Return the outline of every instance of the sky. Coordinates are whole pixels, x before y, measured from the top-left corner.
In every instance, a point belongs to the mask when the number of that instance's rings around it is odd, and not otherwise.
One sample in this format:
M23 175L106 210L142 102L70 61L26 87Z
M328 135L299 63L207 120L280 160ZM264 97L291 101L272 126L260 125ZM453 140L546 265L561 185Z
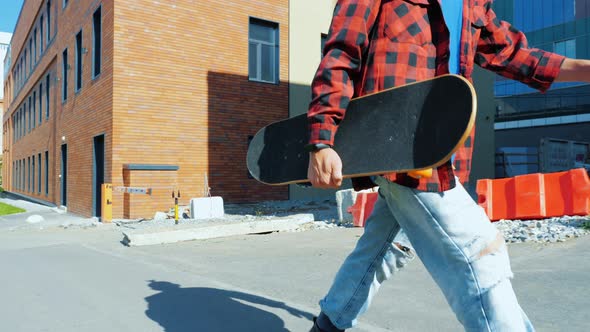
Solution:
M25 0L0 0L0 31L5 32L12 33L16 24L20 10L24 1Z

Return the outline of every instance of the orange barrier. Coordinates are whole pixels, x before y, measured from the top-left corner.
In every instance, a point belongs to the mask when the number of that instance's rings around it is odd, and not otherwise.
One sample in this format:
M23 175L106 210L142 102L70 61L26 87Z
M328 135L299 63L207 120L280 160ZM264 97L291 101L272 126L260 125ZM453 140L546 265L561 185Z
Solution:
M484 208L489 218L493 221L504 219L529 219L546 218L567 215L590 215L590 182L586 169L575 169L565 172L549 173L545 174L539 173L518 176L510 178L490 180L486 179L478 181L476 189L479 205Z
M355 203L346 210L353 215L353 225L356 227L364 227L366 220L370 215L373 211L374 205L378 197L378 192L361 192L357 194Z

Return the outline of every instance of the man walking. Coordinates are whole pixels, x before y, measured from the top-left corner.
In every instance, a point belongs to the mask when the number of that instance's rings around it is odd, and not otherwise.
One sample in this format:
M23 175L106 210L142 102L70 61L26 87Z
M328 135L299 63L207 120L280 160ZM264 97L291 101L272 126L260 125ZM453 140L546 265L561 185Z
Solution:
M385 89L454 72L470 80L475 64L509 78L517 80L541 91L546 91L554 81L590 81L590 61L570 59L560 55L528 47L525 35L496 17L490 0L339 0L336 6L322 60L312 84L312 100L308 113L310 136L309 146L310 158L308 177L314 186L320 188L338 188L342 181L340 157L331 147L336 132L350 99ZM328 293L320 302L321 311L311 331L318 332L342 331L355 325L359 316L366 311L382 283L393 275L417 254L441 290L457 318L467 331L534 331L532 324L518 303L511 284L512 273L503 237L490 222L483 210L472 200L462 185L468 182L474 135L473 131L463 147L457 151L454 159L433 170L431 175L409 174L386 174L380 177L352 179L356 190L379 185L379 198L355 248L340 268ZM392 305L403 300L392 298Z

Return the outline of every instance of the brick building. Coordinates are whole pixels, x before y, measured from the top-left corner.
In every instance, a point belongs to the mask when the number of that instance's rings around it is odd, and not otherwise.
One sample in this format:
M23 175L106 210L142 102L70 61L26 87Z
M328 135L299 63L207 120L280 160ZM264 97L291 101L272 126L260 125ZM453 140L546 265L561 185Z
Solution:
M48 203L67 207L68 211L86 216L100 216L100 184L111 183L115 186L152 187L152 195L113 192L113 218L148 217L173 205L171 191L181 190L181 203L187 204L189 198L203 196L207 182L213 195L222 196L228 203L288 198L288 188L262 186L248 176L244 160L249 138L262 125L289 116L288 63L289 0L267 0L252 2L211 0L207 1L57 0L26 0L20 14L10 47L11 61L5 83L4 144L4 188L9 191Z
M10 41L13 34L5 32L0 32L0 86L4 87L4 80L8 73L5 69L6 65L10 63L10 57L6 55L9 51L10 45ZM5 109L4 102L4 89L0 89L0 120L1 120ZM3 148L0 152L0 168L2 164L1 159L3 152ZM0 147L2 144L2 137L0 137Z

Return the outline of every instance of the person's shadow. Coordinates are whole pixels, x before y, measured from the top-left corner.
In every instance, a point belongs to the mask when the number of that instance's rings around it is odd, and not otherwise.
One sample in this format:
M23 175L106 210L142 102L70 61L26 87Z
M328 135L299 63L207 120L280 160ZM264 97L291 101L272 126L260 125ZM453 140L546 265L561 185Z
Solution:
M183 288L179 285L170 282L150 280L149 287L160 292L145 298L149 306L145 313L148 317L162 326L166 332L221 332L238 331L242 332L253 331L264 331L277 332L288 331L285 327L284 321L275 314L244 303L261 305L284 310L297 317L303 317L311 320L313 315L288 306L284 303L245 293L212 288Z

